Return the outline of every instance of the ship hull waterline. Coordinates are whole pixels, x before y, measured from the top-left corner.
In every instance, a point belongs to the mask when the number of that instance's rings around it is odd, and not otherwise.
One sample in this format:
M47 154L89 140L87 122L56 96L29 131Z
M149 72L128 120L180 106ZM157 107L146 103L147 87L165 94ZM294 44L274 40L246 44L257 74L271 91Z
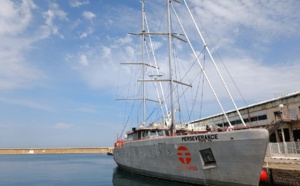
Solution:
M121 168L134 173L152 177L181 182L204 185L250 185L257 186L259 183L260 173L262 169L264 159L269 138L268 130L262 129L247 129L249 130L234 131L228 132L210 133L160 138L133 141L125 143L123 147L115 149L113 154L115 162Z

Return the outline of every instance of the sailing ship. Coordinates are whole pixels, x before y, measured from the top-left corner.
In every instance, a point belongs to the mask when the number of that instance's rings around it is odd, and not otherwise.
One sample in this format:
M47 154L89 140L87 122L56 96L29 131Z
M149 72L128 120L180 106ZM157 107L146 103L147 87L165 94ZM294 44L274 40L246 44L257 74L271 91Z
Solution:
M179 0L166 0L167 28L167 32L150 32L145 11L145 2L141 0L142 6L142 28L140 33L130 33L140 37L142 42L141 51L146 52L145 40L151 41L154 37L164 36L168 38L168 79L163 79L164 75L158 67L157 63L151 64L145 62L146 55L142 55L143 62L139 63L126 63L128 64L141 66L142 70L142 79L138 80L142 87L142 93L143 97L134 99L125 98L131 100L140 100L143 104L143 118L142 122L133 127L126 133L125 137L118 136L115 146L113 154L114 159L119 168L141 175L187 183L205 185L249 185L254 186L259 184L260 177L270 133L265 129L249 129L246 125L222 77L200 30L198 27L189 7L186 1L179 2ZM189 89L193 85L181 81L175 80L173 62L174 56L172 48L174 39L183 41L189 45L196 59L194 60L198 65L201 72L221 109L224 114L225 124L223 127L216 126L212 123L200 123L196 120L182 122L176 121L176 112L183 110L174 103L179 101L174 98L176 88L183 86ZM182 34L176 34L172 29L174 28L171 23L171 16L175 16L180 23L173 4L186 7L188 13L198 32L203 44L203 48L209 55L232 102L240 119L239 130L234 130L238 125L233 126L228 117L205 70L204 63L200 61L199 57L190 40L185 29L179 23ZM156 84L155 88L160 89L160 95L157 102L160 108L169 100L169 106L166 106L165 115L161 116L161 121L152 121L147 124L146 109L145 103L153 100L146 98L146 83ZM168 85L168 96L164 96L164 92L162 86L162 82ZM147 68L154 69L148 74L149 79L146 78ZM171 14L171 10L175 11Z

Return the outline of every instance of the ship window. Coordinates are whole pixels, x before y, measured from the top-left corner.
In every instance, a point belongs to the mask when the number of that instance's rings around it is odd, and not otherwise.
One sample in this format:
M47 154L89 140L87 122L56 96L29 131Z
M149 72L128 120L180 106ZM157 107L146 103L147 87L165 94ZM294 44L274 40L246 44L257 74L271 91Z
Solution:
M145 130L144 137L147 137L149 135L147 130L146 132Z
M257 117L251 117L251 122L259 120L257 118Z
M161 136L165 135L164 134L163 131L158 131L158 135Z
M258 120L266 120L267 118L267 116L265 115L260 115L262 116L258 116Z
M128 140L132 140L133 139L133 135L131 134L130 133L127 137Z
M236 120L236 124L241 124L242 123L241 120Z
M157 136L156 131L150 131L150 136L156 136L156 134Z
M133 133L132 136L133 141L134 140L138 139L138 137L137 133Z
M204 165L205 166L216 165L216 162L212 151L211 148L207 148L209 149L204 149L199 151L203 161Z
M169 136L169 131L167 130L165 130L165 135L168 136Z

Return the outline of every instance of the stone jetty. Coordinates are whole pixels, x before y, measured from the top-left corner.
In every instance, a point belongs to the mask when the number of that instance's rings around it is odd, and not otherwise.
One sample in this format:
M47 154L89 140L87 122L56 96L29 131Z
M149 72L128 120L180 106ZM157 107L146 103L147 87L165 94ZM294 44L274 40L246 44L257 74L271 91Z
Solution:
M101 153L105 154L114 152L112 147L100 147L88 148L84 147L82 148L0 148L0 154L62 154L89 153Z

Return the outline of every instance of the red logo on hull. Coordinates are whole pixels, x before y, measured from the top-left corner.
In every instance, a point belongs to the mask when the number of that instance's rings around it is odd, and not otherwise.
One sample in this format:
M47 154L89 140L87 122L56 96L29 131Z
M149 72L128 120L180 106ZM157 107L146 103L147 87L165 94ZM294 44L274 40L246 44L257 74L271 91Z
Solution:
M191 155L189 151L186 147L182 146L181 146L177 149L177 151L178 149L177 154L179 160L182 164L186 164L186 165L190 164L191 160Z

